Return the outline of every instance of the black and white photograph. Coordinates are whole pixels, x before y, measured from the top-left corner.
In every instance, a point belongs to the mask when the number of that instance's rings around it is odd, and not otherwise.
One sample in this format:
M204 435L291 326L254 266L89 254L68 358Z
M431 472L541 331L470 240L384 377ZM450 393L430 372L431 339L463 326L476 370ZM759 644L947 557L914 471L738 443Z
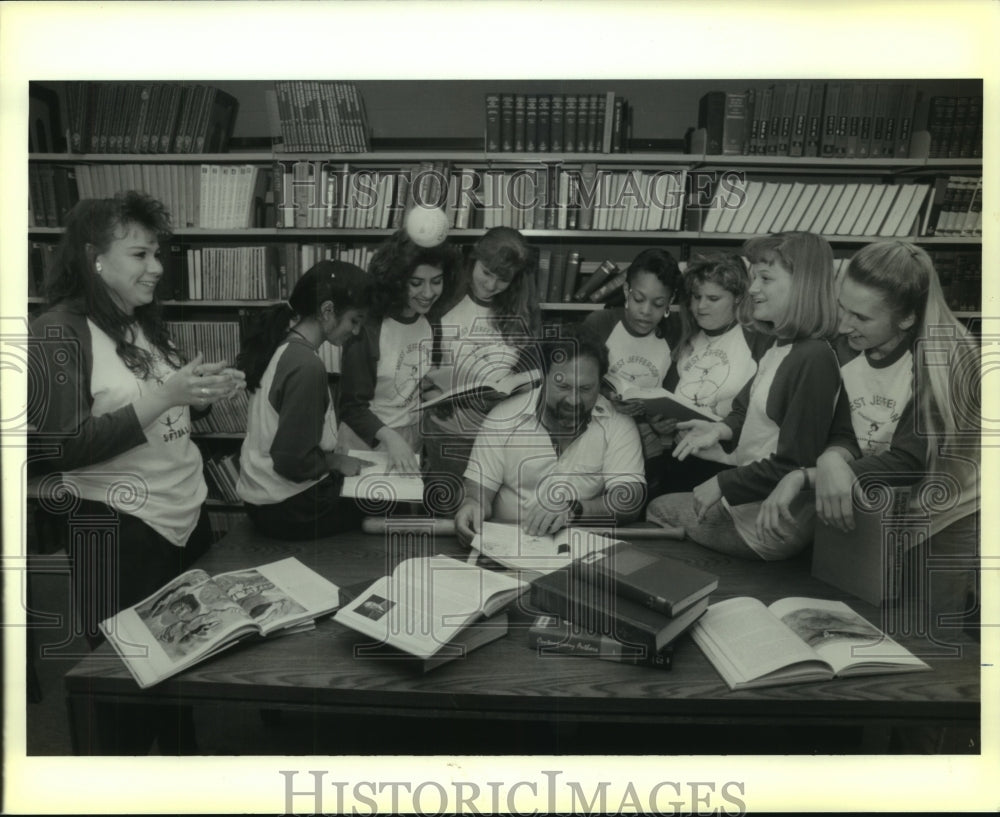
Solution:
M995 487L990 376L996 338L996 56L1000 9L990 2L843 3L837 10L800 3L382 2L0 3L0 148L4 162L2 355L4 808L11 813L523 813L729 813L765 810L996 810L997 552L981 497ZM353 627L352 611L386 628ZM831 783L834 765L854 782Z

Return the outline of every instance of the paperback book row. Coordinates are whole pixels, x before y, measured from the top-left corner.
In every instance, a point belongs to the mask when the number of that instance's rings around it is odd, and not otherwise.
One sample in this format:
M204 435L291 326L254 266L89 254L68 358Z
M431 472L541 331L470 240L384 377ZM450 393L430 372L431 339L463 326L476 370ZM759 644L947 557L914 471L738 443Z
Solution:
M230 365L234 365L240 346L240 324L235 321L168 321L166 325L169 335L187 361L192 359L200 352L204 355L204 360L212 362L225 361Z
M485 96L485 146L487 152L619 153L627 149L629 130L629 107L626 99L610 91L602 94L552 94L532 95L505 93L490 93Z
M730 91L711 91L700 99L698 122L706 136L706 155L756 155L858 159L863 158L910 158L913 154L913 134L923 131L930 132L930 158L974 158L982 156L982 97L924 97L911 82L857 80L840 82L793 81Z
M161 290L164 298L172 300L196 301L207 300L274 300L280 297L279 273L281 248L276 245L225 247L186 248L180 245L171 245L164 276L161 280Z
M240 390L231 397L213 404L211 411L193 422L193 431L197 434L245 434L247 427L249 398L246 390Z
M133 82L82 81L66 83L66 109L69 147L73 153L115 154L220 153L228 150L239 105L234 97L211 85L173 82Z
M894 184L859 183L824 184L749 181L739 196L720 185L704 217L701 233L759 234L798 230L829 236L890 237L941 235L981 237L981 179L971 179L971 184L953 182L949 179L938 185L920 183Z
M240 505L242 501L237 492L236 487L239 477L239 460L237 454L226 454L204 458L204 474L208 489L209 498L223 502L227 504Z
M67 166L29 165L29 225L37 227L62 227L69 209L80 199L109 198L121 192L133 190L146 193L162 202L170 215L173 228L241 229L266 225L265 211L270 193L270 174L268 169L252 165L206 164L201 165L116 163Z
M338 153L354 153L371 151L370 132L363 97L355 83L339 81L275 81L274 92L282 144L285 151L324 151Z
M211 506L208 510L208 515L211 539L214 542L218 541L237 525L247 517L242 510L226 510Z

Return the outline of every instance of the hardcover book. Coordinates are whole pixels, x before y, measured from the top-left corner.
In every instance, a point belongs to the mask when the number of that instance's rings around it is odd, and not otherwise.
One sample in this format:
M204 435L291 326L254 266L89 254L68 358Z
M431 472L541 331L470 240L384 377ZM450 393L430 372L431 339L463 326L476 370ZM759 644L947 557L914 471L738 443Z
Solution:
M557 617L544 615L536 617L528 632L528 646L542 659L555 659L567 657L590 657L625 664L654 667L666 670L672 669L673 645L668 645L658 652L651 652L639 646L624 643L608 635L587 631Z
M732 690L828 680L840 677L907 672L931 669L926 664L842 602L807 598L786 598L767 606L754 598L740 597L713 604L692 630L692 637Z
M190 667L250 636L264 636L310 628L316 618L334 611L339 605L338 587L292 557L256 567L223 573L212 577L202 570L192 570L181 574L151 596L100 623L100 628L141 688L149 687Z

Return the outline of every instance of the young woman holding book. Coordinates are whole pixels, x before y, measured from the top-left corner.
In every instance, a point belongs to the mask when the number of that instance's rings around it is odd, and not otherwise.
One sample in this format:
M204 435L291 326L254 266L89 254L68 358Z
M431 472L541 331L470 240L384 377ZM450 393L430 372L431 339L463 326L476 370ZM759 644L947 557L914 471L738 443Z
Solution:
M510 373L538 367L535 341L540 337L541 323L535 286L537 255L518 231L508 227L493 227L476 242L440 321L441 351L441 370L450 372L452 385L488 384ZM426 473L436 475L456 488L428 492L428 498L440 513L451 515L462 502L462 477L476 435L486 415L498 399L478 393L451 402L424 414L422 427L427 461ZM424 399L433 398L438 392L432 388L424 391Z
M732 410L720 423L696 420L677 423L684 434L673 451L679 462L696 452L717 448L720 443L735 443L735 464L686 493L665 494L649 503L647 519L668 526L682 526L691 539L713 549L746 558L773 560L791 557L809 541L810 503L799 502L791 510L792 521L784 520L778 530L761 537L755 523L762 503L783 476L793 470L814 465L829 432L840 381L837 359L828 341L836 331L837 315L833 289L832 251L827 241L811 233L793 232L753 238L742 249L752 263L753 282L749 289L756 326L775 337L775 342L761 358L756 374L735 399Z
M257 331L247 337L240 358L251 394L247 432L241 451L237 491L256 527L268 536L283 539L317 538L341 532L361 522L352 503L339 498L343 477L357 474L363 462L334 451L337 441L337 419L325 366L316 351L324 341L340 347L347 339L357 335L371 305L374 290L372 280L360 268L344 262L322 261L308 270L296 284L287 303L272 307L263 315Z
M903 485L924 482L926 489L943 486L947 499L932 510L921 506L921 498L934 499L930 490L911 492L910 511L928 519L932 536L924 551L938 556L975 558L978 551L979 353L977 345L947 307L932 260L924 250L905 241L893 240L866 245L850 260L839 294L841 336L837 347L844 387L827 445L814 466L785 474L763 505L758 525L761 535L772 535L790 515L794 502L813 489L819 521L845 532L854 529L854 496L866 484ZM935 629L937 614L965 612L967 595L978 598L972 570L937 571L929 585ZM909 554L914 568L920 570L920 548Z
M430 248L417 246L404 230L399 230L378 248L368 268L376 288L372 309L359 334L345 345L342 358L341 395L342 423L338 450L378 448L386 452L391 468L410 473L419 472L417 454L421 448L419 409L421 380L431 368L434 337L428 314L439 299L450 287L459 263L459 253L446 242Z
M689 263L683 277L683 296L680 300L681 336L674 349L673 361L664 381L664 388L721 418L729 414L736 396L757 371L758 361L775 339L750 327L752 303L748 293L750 279L743 261L738 255L718 253L697 257ZM688 491L735 463L731 456L714 452L715 459L705 459L696 453L678 468L669 453L675 443L676 419L655 417L652 423L667 450L647 469L650 499L662 494Z
M643 445L643 455L647 465L647 480L656 481L664 448L660 435L651 424L656 418L647 417L639 399L621 399L627 389L661 389L671 363L671 341L678 333L669 316L670 306L680 287L681 275L678 265L670 253L660 249L647 249L638 254L626 270L626 281L623 287L624 306L591 313L583 323L607 346L609 358L609 369L602 386L602 392L618 412L631 417L635 420Z

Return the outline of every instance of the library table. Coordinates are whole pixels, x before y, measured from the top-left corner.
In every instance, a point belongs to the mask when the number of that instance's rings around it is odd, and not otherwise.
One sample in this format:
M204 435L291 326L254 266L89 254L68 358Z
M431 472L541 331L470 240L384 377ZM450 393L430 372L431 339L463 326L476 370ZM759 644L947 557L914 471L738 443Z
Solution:
M444 742L451 724L472 724L469 754L493 754L483 739L495 727L517 723L564 727L573 738L557 751L574 754L637 753L688 753L683 745L672 745L668 737L714 728L722 737L750 736L746 745L758 747L758 735L784 729L857 729L859 752L885 752L894 729L915 726L973 735L968 751L978 751L980 720L980 657L978 643L957 633L951 644L935 644L917 634L893 636L929 662L933 670L731 692L687 633L676 642L672 669L637 667L583 657L537 655L526 642L530 616L514 615L507 636L423 675L402 661L355 657L355 649L368 639L327 618L311 631L241 644L147 690L141 690L107 643L69 670L65 679L74 751L79 754L109 753L116 723L135 703L249 708L244 711L294 718L330 717L333 723L419 723L423 754L461 754L464 747ZM379 577L402 558L441 552L465 559L468 554L453 537L435 536L431 525L415 518L391 524L387 535L345 534L325 540L295 543L260 537L246 521L227 533L198 565L212 574L294 556L343 588ZM747 595L769 603L787 595L839 599L885 630L879 610L810 576L808 555L778 563L748 563L714 553L688 541L662 541L672 555L720 576L714 600ZM552 753L526 739L509 754ZM603 740L611 728L625 735L624 749ZM242 754L269 753L269 747L246 745ZM759 746L760 753L788 751L788 746ZM291 753L310 754L309 743ZM643 546L660 546L647 538Z

